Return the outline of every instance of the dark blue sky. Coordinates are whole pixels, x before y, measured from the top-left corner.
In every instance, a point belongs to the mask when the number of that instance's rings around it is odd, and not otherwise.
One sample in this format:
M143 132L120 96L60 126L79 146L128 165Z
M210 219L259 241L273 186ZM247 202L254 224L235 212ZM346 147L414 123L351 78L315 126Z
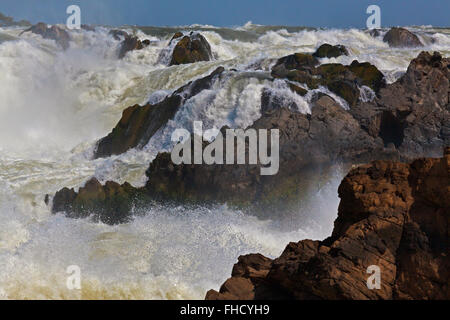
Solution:
M381 7L382 19L382 26L419 25L450 26L450 0L277 0L126 0L0 0L0 11L18 19L26 19L32 22L44 21L48 23L62 23L66 21L66 7L71 4L76 4L81 7L82 15L82 23L116 25L128 24L161 26L162 25L172 25L209 24L219 26L231 26L242 25L248 21L259 24L272 25L286 25L324 27L365 27L367 17L366 8L371 4L376 4Z

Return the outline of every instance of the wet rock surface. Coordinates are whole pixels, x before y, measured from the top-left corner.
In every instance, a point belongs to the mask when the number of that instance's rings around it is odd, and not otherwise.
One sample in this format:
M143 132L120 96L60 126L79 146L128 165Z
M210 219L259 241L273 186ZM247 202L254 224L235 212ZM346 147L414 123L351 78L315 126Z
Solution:
M120 154L134 147L142 147L147 144L150 139L156 132L160 128L168 122L177 112L183 101L205 89L209 88L214 77L218 76L225 70L221 67L213 71L210 75L192 82L180 88L160 102L154 105L148 104L142 106L136 105L125 109L119 122L110 134L99 141L97 147L95 154L95 158L106 157L115 154Z
M381 89L373 101L359 104L349 111L353 116L370 135L382 139L385 146L392 145L403 155L410 158L427 155L438 156L442 147L450 144L450 58L443 58L438 52L432 53L422 52L416 59L412 60L405 75L396 82Z
M383 74L374 66L369 63L360 63L356 60L347 66L336 63L324 64L317 66L319 63L315 56L309 54L298 53L279 59L272 69L272 76L275 78L281 78L300 83L306 84L309 89L316 89L320 86L325 86L331 91L344 99L352 106L356 105L359 99L360 93L359 87L366 86L377 92L386 84Z
M415 34L404 28L398 28L396 27L389 30L384 37L383 41L388 43L390 47L423 47L423 44Z
M188 35L183 35L180 31L173 36L170 42L179 39L173 50L171 60L169 65L176 65L193 63L201 61L209 61L213 59L213 56L210 45L203 35L196 33L192 32Z
M125 57L128 52L136 50L141 50L148 46L151 42L147 39L141 41L138 37L131 35L124 31L115 29L114 30L110 30L109 34L112 35L115 40L120 40L122 41L120 45L119 50L118 56L121 60Z
M274 299L278 298L305 299L450 299L449 280L450 261L449 252L450 204L450 148L446 148L443 157L418 159L409 164L390 161L378 161L353 169L342 182L339 188L340 204L332 235L323 241L304 240L297 243L290 243L279 257L273 260L258 254L242 255L233 269L232 277L223 284L219 291L211 290L205 295L207 300L228 299ZM380 267L381 280L379 289L369 289L367 283L369 266Z

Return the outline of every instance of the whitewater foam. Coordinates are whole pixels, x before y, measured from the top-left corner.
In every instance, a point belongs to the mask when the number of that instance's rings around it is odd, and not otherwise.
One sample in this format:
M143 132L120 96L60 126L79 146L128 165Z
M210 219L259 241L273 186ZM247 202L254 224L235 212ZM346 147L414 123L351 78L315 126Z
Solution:
M239 28L219 28L211 26L185 26L181 31L200 30L210 44L217 59L213 61L167 67L168 60L159 58L176 28L125 28L142 39L150 39L153 44L141 50L130 52L121 61L116 57L121 43L110 36L108 28L98 27L95 32L82 30L73 33L69 49L65 52L53 42L27 32L20 36L21 28L0 28L0 208L0 298L86 298L116 298L161 299L203 298L207 289L215 288L226 279L239 254L259 252L272 257L277 256L288 242L308 238L320 239L329 235L337 210L337 186L346 171L338 170L328 177L325 185L308 191L295 212L283 217L275 216L265 220L230 209L225 206L210 208L155 207L144 210L145 214L124 225L109 226L85 220L75 220L52 214L42 199L65 186L78 188L93 175L103 181L130 182L138 187L145 184L145 169L158 152L170 150L172 129L182 127L189 128L193 120L202 120L207 127L247 127L260 117L261 90L271 90L284 97L302 113L311 113L312 90L304 98L292 93L283 81L269 81L270 67L279 57L296 52L313 52L321 43L344 44L349 50L351 55L328 59L321 59L321 63L334 62L348 64L356 59L374 64L385 74L389 82L395 81L404 73L409 63L422 49L390 49L380 38L374 39L362 30L314 30L297 27L269 27L249 23ZM220 65L228 70L206 90L186 101L174 118L154 136L143 150L131 150L124 154L103 159L91 160L96 141L110 132L126 107L134 104L155 103L188 82L208 75ZM445 56L450 54L450 34L449 30L427 27L415 29L427 44L425 50L440 50ZM82 268L82 292L70 291L65 287L67 266L76 264ZM373 92L362 86L361 99L373 99ZM343 108L348 108L346 102L336 97ZM334 96L325 87L317 90Z

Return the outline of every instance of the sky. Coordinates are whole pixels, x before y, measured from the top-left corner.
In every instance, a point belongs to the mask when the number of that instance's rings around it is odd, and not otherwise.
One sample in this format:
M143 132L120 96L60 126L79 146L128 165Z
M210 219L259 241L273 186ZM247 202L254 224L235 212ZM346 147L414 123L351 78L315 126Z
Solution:
M41 21L52 24L57 23L65 23L67 17L66 8L73 3L81 7L81 23L88 24L115 25L180 26L195 24L205 24L219 26L240 26L249 21L256 24L275 25L347 28L351 27L364 28L369 16L366 12L367 7L372 4L378 5L381 10L381 23L382 27L414 25L450 26L450 0L277 0L141 0L0 0L0 12L12 16L17 20L25 19L35 23Z

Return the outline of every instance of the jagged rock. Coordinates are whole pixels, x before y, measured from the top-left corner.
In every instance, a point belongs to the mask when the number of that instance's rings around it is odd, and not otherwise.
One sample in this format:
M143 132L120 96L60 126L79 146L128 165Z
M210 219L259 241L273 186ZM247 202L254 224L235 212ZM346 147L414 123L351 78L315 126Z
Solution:
M110 134L99 141L95 153L95 158L106 157L116 154L121 154L132 148L145 146L158 129L167 123L168 120L172 119L175 114L184 101L197 94L201 91L210 87L214 78L223 72L225 68L219 67L208 76L191 82L180 88L160 102L154 105L148 104L143 106L135 105L125 109L119 122Z
M149 200L146 195L141 189L132 187L128 182L121 185L114 182L108 181L103 187L96 178L92 178L77 193L72 189L65 188L55 194L53 201L52 213L64 212L68 217L75 218L85 218L91 216L96 220L109 224L114 224L127 222L131 217L133 211L133 207L144 204L148 204Z
M291 70L299 70L303 71L312 69L320 63L315 57L310 54L298 53L294 54L280 58L272 68L272 76L276 78L287 78Z
M348 66L335 63L317 66L319 62L313 55L297 53L292 55L281 58L274 66L271 73L274 78L284 78L293 81L306 84L310 89L316 89L320 86L326 86L333 92L345 99L351 106L355 106L359 100L360 92L358 86L366 85L377 92L386 84L383 74L374 66L369 63L360 63L355 60Z
M192 63L202 61L210 61L213 57L210 45L203 35L196 33L191 32L188 36L183 36L181 40L179 40L174 49L172 53L172 58L169 65L176 65ZM172 39L171 42L176 39L180 38L182 36L180 33L176 33Z
M133 36L122 30L117 29L109 30L109 34L112 35L115 40L122 41L120 45L118 56L121 59L125 57L127 53L131 51L144 49L146 47L151 44L150 40L146 39L141 41L137 36Z
M342 45L335 45L335 46L328 44L323 44L317 49L315 53L313 53L313 56L319 58L325 58L325 57L329 58L338 57L344 55L348 55L348 51L346 47Z
M449 241L450 215L450 148L447 148L442 159L418 159L410 164L388 161L378 161L353 169L342 182L339 188L340 204L332 236L322 241L303 240L297 243L290 243L279 258L271 260L258 254L240 257L233 270L232 277L223 284L219 292L211 290L206 294L206 299L273 299L277 297L296 299L340 299L450 299L449 281L450 271ZM369 289L367 283L369 266L379 266L381 274L380 289Z
M264 91L261 100L261 116L250 128L259 129L279 129L279 171L273 176L261 176L261 163L249 165L209 165L173 164L169 153L159 153L146 172L148 179L145 192L152 199L159 201L174 201L184 203L224 203L246 209L255 209L263 215L269 215L272 210L279 212L293 207L311 186L337 162L349 165L364 163L377 159L408 161L418 156L437 155L444 145L450 145L449 113L449 59L444 59L438 54L421 53L410 65L406 74L396 82L378 90L380 95L371 102L359 102L349 110L344 109L327 95L320 94L313 98L311 114L301 114L281 100L264 97L268 91ZM168 114L163 102L161 106L133 107L125 112L121 120L111 134L100 142L97 156L125 151L132 147L146 144L153 133L167 121L176 112L177 106ZM334 73L334 79L347 79L350 72L354 78L358 74L360 81L368 77L359 69L361 64L353 62L351 66L333 65L320 66L325 80L328 73ZM189 84L187 91L194 95L210 85L212 75ZM166 99L172 99L185 89L181 89ZM151 114L151 107L159 111ZM228 128L222 128L223 133Z
M349 111L370 135L382 138L385 146L392 144L404 155L410 158L419 155L438 155L443 145L450 145L450 58L443 58L437 51L432 55L423 51L417 58L411 61L406 73L396 82L380 89L377 98L370 102L360 103Z
M407 29L394 27L389 31L386 34L383 39L383 41L388 43L390 47L423 47L423 45L417 36L408 30Z
M43 38L48 39L55 40L57 44L61 46L65 51L69 47L70 37L69 33L65 30L55 25L50 27L46 24L40 22L33 26L28 29L24 30L21 34L25 32L30 32L41 35Z

